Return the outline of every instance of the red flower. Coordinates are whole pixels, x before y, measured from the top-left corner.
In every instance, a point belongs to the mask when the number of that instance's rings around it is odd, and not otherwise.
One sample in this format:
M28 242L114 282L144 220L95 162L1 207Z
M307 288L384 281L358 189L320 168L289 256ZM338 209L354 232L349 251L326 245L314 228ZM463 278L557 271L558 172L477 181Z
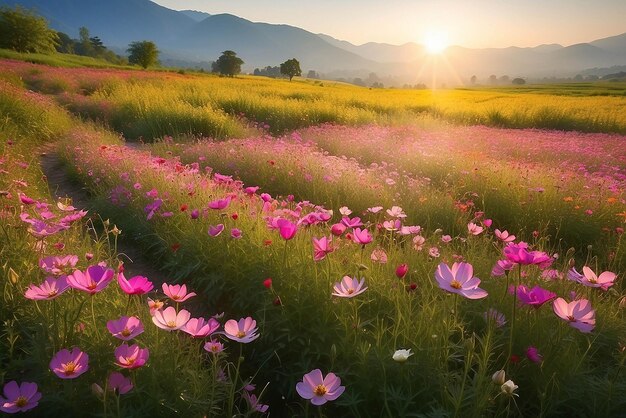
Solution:
M183 212L184 212L188 209L188 205L186 204L182 204L180 207L180 211Z
M513 364L518 364L520 361L520 357L518 355L512 354L509 360Z
M171 248L173 252L177 252L181 246L181 244L177 243L175 243L171 245Z
M267 278L267 279L263 281L263 285L268 289L270 289L272 286L272 280L271 278Z
M231 216L231 217L233 220L237 220L238 219L238 215L237 213L233 213Z

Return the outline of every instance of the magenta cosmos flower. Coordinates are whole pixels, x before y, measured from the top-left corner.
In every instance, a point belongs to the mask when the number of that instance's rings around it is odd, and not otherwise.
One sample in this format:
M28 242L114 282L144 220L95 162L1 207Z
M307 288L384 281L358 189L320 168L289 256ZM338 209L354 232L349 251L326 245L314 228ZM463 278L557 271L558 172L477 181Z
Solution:
M589 300L585 299L576 300L568 303L562 298L557 298L553 303L553 308L556 315L569 322L570 326L574 327L584 333L588 333L592 331L595 326L595 312L592 308Z
M79 270L74 271L71 275L67 276L67 281L72 288L84 291L92 295L99 292L105 288L114 277L114 271L115 270L98 265L94 265L87 268L84 273Z
M116 348L114 353L116 361L114 362L119 366L128 369L135 369L144 365L147 361L149 357L149 349L142 349L136 344L129 346L124 342L122 345Z
M107 388L112 391L121 395L128 393L134 387L130 378L126 377L120 372L112 372L109 376L107 384Z
M232 319L227 321L224 325L224 333L229 339L243 343L248 343L260 337L257 333L258 329L256 326L256 321L249 317L246 318L243 318L238 321Z
M324 378L320 369L316 369L303 376L303 381L297 383L296 388L297 391L300 396L305 399L310 400L313 405L322 405L329 401L335 400L345 391L345 387L340 385L342 380L333 373L330 373Z
M357 228L353 230L352 238L353 236L353 241L358 244L365 245L371 242L372 242L373 239L368 230L366 229L361 230L360 228Z
M171 306L161 311L158 310L154 312L152 319L153 323L158 327L165 330L170 331L177 330L183 328L190 319L190 314L187 310L183 309L177 313L174 307Z
M120 287L126 294L131 295L142 295L149 292L154 288L153 284L147 277L141 276L134 276L127 280L123 273L118 273L117 277L118 283Z
M503 253L509 261L519 264L528 265L533 264L537 265L541 268L547 268L551 264L553 260L549 255L544 252L538 251L528 251L528 247L526 243L520 243L518 244L510 244L504 248Z
M217 354L225 350L223 343L219 341L215 340L211 340L207 342L206 342L204 346L204 350L208 352L213 354Z
M312 240L314 251L314 260L319 261L323 260L326 256L328 254L334 251L332 244L332 238L325 236L319 239L313 237Z
M183 302L187 300L196 295L196 293L194 292L187 293L187 288L185 284L181 285L169 285L163 282L162 289L166 296L175 302Z
M220 235L223 231L225 227L224 224L219 224L215 226L211 225L209 226L208 231L209 236L214 237L216 237Z
M538 308L547 302L555 298L556 294L540 287L541 286L536 286L531 289L523 285L518 285L516 291L516 296L520 303L524 305L528 305L533 307Z
M435 273L435 277L439 285L439 287L451 293L459 294L469 299L480 299L485 297L489 294L485 290L478 288L481 280L473 276L473 266L468 263L462 262L460 263L454 263L451 270L446 263L440 263Z
M25 293L25 297L32 300L50 300L55 298L68 289L69 285L66 280L66 276L62 276L57 279L50 277L46 278L44 282L39 286L31 284Z
M277 227L278 225L279 232L281 236L284 240L291 240L295 235L298 229L297 225L293 223L288 220L280 218L276 222Z
M230 197L225 197L227 198L219 199L215 200L208 203L208 207L211 209L218 210L222 210L229 206L231 200Z
M616 278L616 274L612 272L606 271L597 276L595 272L585 265L583 268L583 274L578 281L582 284L589 287L599 287L606 290L613 285Z
M124 341L128 341L132 339L138 335L144 332L144 328L139 318L133 316L131 317L122 316L117 320L111 320L107 322L107 328L111 334L115 337Z
M362 293L367 290L367 286L364 286L364 277L360 281L356 278L352 278L348 276L344 276L341 282L335 283L333 287L334 291L331 295L335 296L347 298L351 298L356 296Z
M24 412L36 407L42 395L38 390L37 384L30 382L22 382L19 386L16 381L10 381L4 385L3 392L4 396L0 396L0 411L7 413L11 413Z
M63 349L56 353L49 365L50 369L59 377L63 379L72 379L77 377L84 373L88 370L88 366L89 356L78 348L74 347L71 351Z
M484 228L474 223L470 222L467 226L469 234L474 235L478 235L483 232Z
M195 338L203 338L211 334L217 330L220 325L218 321L212 317L207 320L203 318L192 318L180 329Z

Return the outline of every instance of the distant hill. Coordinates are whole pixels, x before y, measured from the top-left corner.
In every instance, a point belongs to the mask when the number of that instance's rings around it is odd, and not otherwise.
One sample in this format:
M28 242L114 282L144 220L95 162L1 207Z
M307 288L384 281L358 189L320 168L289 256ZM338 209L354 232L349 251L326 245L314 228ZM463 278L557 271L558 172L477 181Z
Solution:
M551 77L571 77L588 68L606 68L626 64L626 33L585 43L568 46L546 44L531 48L518 47L473 49L456 46L447 48L444 60L427 55L423 46L413 43L394 45L373 42L357 45L322 34L315 34L294 26L259 23L228 14L213 15L193 10L175 11L145 0L0 0L0 5L19 5L33 9L48 19L52 27L77 38L80 26L88 27L92 35L100 37L105 44L115 50L124 51L130 42L144 39L155 41L162 52L162 62L191 63L205 63L216 59L223 50L232 49L245 61L244 70L250 72L256 67L275 66L290 58L298 58L304 71L312 69L327 75L350 80L355 77L366 78L373 72L394 84L437 83L462 84L475 74L480 82L485 82L489 75L532 78Z

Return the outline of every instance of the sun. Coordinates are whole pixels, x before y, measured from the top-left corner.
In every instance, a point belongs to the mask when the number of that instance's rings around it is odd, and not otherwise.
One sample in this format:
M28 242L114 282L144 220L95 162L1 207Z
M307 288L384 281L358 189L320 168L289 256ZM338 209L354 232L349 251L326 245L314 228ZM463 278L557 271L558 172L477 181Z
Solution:
M440 54L447 48L448 44L448 38L446 33L440 30L431 30L425 34L423 42L426 49L429 54Z

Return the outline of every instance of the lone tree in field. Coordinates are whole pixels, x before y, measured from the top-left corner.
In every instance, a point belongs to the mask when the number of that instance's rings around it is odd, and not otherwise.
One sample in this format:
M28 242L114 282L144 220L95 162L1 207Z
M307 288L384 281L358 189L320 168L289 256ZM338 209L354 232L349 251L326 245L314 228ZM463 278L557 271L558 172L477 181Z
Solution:
M18 6L14 9L3 7L0 8L0 48L11 49L20 52L47 53L52 53L56 51L55 48L59 41L56 31L49 29L47 22L44 18Z
M517 85L523 85L527 82L522 78L515 78L512 80L512 84Z
M280 70L281 74L288 76L290 81L291 81L294 76L301 76L302 73L298 59L292 58L280 64Z
M222 52L222 55L218 59L218 60L213 63L212 68L213 72L218 72L223 75L231 77L241 72L241 65L245 63L241 58L237 57L236 52L229 50Z
M129 44L127 51L129 54L128 60L130 64L137 64L145 69L153 65L157 64L159 51L158 50L155 43L150 41L136 41Z

